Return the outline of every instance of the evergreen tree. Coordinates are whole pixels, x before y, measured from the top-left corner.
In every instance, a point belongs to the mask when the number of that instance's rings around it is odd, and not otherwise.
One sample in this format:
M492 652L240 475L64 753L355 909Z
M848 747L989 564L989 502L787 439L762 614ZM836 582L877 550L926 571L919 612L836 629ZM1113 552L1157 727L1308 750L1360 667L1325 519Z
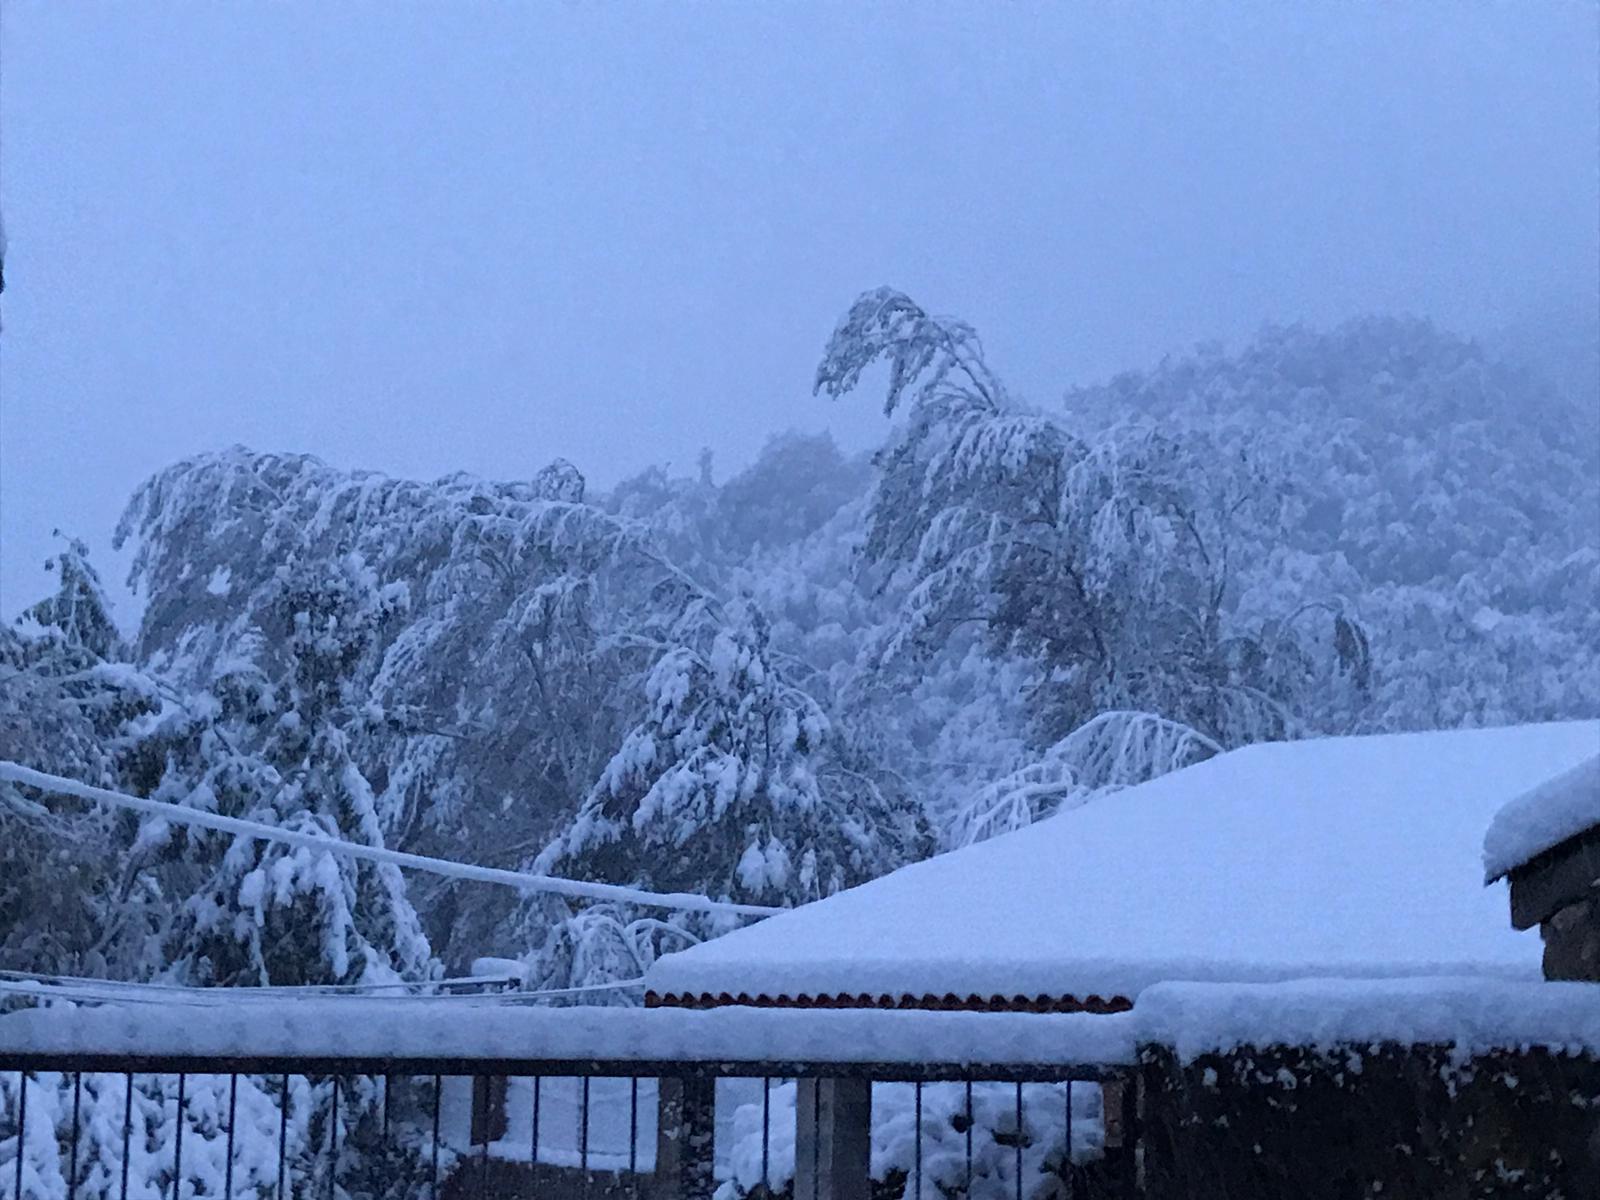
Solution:
M534 862L538 871L757 904L790 906L819 898L924 856L931 847L930 834L913 804L875 782L814 698L787 682L774 660L766 618L746 599L720 613L704 606L691 609L676 628L676 642L663 652L645 677L645 715L626 736L566 830ZM648 917L643 923L610 905L599 913L586 909L569 918L547 939L540 963L543 978L575 982L637 977L670 929L694 939L722 931L727 919L679 915L666 923Z
M258 822L376 847L386 844L373 789L352 754L350 731L365 719L351 680L386 622L405 607L404 588L382 587L358 556L337 559L330 574L322 564L284 568L266 614L278 622L286 669L282 679L271 684L254 664L240 663L218 680L219 699L171 751L158 796ZM168 936L169 973L187 983L243 985L383 982L426 977L431 970L431 953L397 867L251 838L189 833L184 840L199 851L208 873L186 900ZM145 834L151 841L170 832L159 830Z
M138 737L138 727L164 706L155 681L120 658L125 651L102 587L81 540L69 539L47 565L57 574L57 592L26 610L12 627L0 627L0 758L98 786L117 786L121 764ZM150 894L129 866L126 845L132 834L132 819L0 783L0 967L92 974L128 974L138 970Z

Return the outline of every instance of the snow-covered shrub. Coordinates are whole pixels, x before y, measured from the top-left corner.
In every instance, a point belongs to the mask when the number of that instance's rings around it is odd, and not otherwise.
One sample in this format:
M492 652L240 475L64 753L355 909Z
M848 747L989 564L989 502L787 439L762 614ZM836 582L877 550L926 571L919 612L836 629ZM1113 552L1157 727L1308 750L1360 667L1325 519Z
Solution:
M1023 1084L1022 1125L1018 1131L1015 1084L975 1083L971 1090L971 1191L966 1190L968 1119L966 1085L954 1083L925 1084L922 1089L921 1178L917 1177L917 1121L914 1085L879 1083L872 1088L871 1176L875 1181L896 1182L902 1200L937 1200L964 1195L976 1200L1011 1200L1016 1194L1017 1141L1022 1145L1022 1194L1029 1200L1044 1200L1062 1195L1062 1171L1067 1122L1065 1084ZM762 1176L762 1106L759 1102L740 1105L732 1116L732 1146L727 1161L728 1178L718 1191L719 1200L756 1194L764 1181L771 1192L791 1192L795 1174L795 1111L798 1083L775 1083L770 1090L765 1182ZM1083 1164L1100 1156L1103 1136L1100 1089L1094 1084L1077 1083L1072 1086L1072 1163Z

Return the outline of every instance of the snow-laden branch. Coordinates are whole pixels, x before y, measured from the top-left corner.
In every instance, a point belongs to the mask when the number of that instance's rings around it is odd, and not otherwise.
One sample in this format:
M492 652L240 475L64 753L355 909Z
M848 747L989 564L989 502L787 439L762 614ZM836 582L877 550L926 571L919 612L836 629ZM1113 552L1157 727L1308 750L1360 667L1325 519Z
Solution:
M653 893L624 886L538 875L456 862L310 834L117 792L42 772L12 762L0 761L0 779L52 793L155 815L174 822L366 860L453 878L510 886L525 894L543 892L579 899L618 901L643 907L761 917L777 914L778 908L721 901L685 893Z
M1109 711L1098 715L1046 750L1037 760L982 787L956 811L947 837L952 846L965 846L1025 827L1044 816L1079 806L1101 795L1144 782L1223 752L1222 746L1194 728L1147 712Z

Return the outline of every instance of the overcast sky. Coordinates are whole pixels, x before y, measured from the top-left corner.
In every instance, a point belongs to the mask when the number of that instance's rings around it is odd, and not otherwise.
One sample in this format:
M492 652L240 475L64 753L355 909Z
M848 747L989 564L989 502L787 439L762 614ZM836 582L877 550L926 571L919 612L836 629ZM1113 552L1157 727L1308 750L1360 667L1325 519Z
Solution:
M53 527L82 535L108 569L111 527L140 479L176 457L233 443L313 452L334 463L427 478L455 470L522 479L560 453L602 486L655 460L689 469L702 444L735 470L777 429L830 426L852 447L882 437L876 396L832 406L809 395L811 373L833 323L859 290L885 282L976 323L1014 390L1036 401L1207 337L1237 340L1269 318L1328 323L1364 310L1411 310L1474 333L1541 311L1594 305L1600 259L1596 5L1590 0L1531 3L1026 5L917 3L111 4L7 0L0 26L0 198L10 242L0 338L0 611L10 614L42 588Z

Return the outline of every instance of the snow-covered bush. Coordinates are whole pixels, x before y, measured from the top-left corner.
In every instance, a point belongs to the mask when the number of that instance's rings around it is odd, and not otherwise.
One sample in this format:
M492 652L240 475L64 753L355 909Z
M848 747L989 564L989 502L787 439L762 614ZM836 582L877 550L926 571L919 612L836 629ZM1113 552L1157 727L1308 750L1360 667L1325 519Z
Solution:
M1067 1131L1067 1100L1064 1084L1023 1084L1022 1121L1019 1134L1016 1085L978 1082L971 1087L971 1119L969 1124L966 1086L959 1083L925 1084L922 1089L921 1178L917 1177L917 1132L916 1095L912 1084L873 1084L870 1172L873 1180L899 1184L896 1193L906 1200L939 1200L953 1196L969 1196L976 1200L1011 1200L1016 1196L1017 1145L1021 1140L1022 1194L1028 1200L1051 1200L1063 1194L1063 1153ZM761 1102L742 1104L734 1111L726 1180L718 1190L718 1200L729 1200L757 1193L764 1181L769 1192L791 1192L795 1173L795 1112L798 1088L810 1083L776 1082L770 1087L765 1181L762 1148L763 1115ZM1100 1089L1094 1084L1079 1083L1072 1085L1072 1163L1083 1164L1100 1156L1103 1138ZM968 1135L970 1127L972 1187L967 1191Z

